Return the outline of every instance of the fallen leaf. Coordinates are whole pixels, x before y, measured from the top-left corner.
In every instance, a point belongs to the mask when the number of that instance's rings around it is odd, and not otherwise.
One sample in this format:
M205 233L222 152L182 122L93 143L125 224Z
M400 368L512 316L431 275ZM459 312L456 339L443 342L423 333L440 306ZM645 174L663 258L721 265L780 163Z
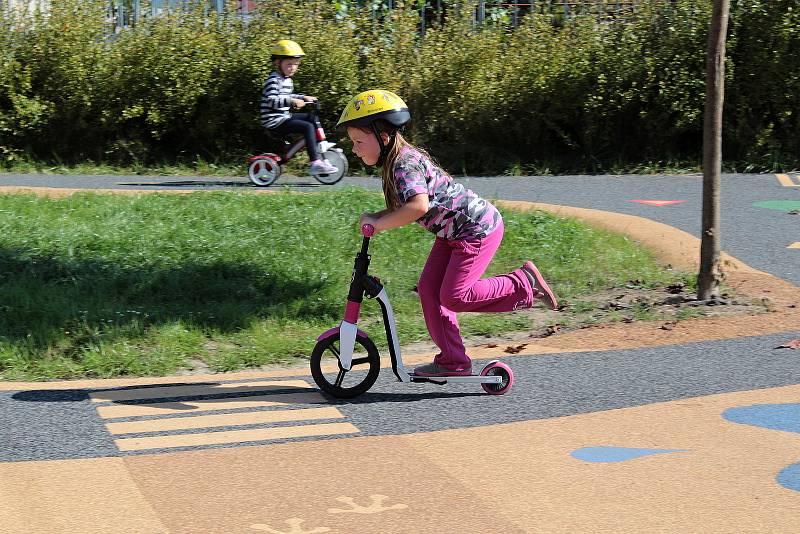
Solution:
M498 345L493 343L491 343L486 345L488 349L489 348L494 348L498 347Z
M557 324L555 325L551 325L546 327L545 331L541 333L538 337L542 338L550 336L560 332L561 328L561 325Z
M800 338L796 339L794 339L788 342L783 344L776 347L774 348L779 349L783 348L796 349L800 349Z
M676 321L671 321L663 324L660 328L660 329L670 331L674 329L677 323Z
M520 352L522 350L528 345L526 344L520 344L522 345L514 346L507 346L504 350L504 352L511 354L515 354Z
M685 284L681 283L675 283L677 284L669 285L666 287L666 291L671 294L678 294L682 293L685 287Z

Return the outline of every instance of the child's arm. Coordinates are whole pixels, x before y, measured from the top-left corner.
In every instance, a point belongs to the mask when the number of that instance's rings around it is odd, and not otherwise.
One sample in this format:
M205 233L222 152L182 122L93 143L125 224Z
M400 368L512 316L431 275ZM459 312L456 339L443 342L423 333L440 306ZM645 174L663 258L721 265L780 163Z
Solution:
M362 217L362 224L373 224L376 233L405 225L415 221L429 211L429 203L427 194L416 194L398 209L387 213L370 221L364 220L368 217Z
M389 213L391 211L387 208L378 212L368 213L363 213L361 216L361 220L360 224L364 224L363 218L367 217L371 219L378 219L383 216Z

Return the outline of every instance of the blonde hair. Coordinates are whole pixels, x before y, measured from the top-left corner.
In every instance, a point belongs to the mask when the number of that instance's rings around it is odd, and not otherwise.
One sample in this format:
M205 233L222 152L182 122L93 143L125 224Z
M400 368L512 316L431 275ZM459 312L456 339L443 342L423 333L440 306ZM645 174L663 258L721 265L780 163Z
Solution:
M394 178L394 167L400 152L407 146L412 146L404 138L400 132L397 132L392 146L388 149L386 157L382 167L382 187L387 208L394 211L400 207L400 202L397 197L397 189L396 182Z

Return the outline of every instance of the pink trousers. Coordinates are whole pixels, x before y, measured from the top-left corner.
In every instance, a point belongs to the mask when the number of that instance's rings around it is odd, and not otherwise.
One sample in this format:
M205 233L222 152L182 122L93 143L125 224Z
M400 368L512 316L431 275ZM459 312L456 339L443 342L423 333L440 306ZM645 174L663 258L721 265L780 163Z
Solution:
M521 269L502 275L481 279L501 243L504 230L502 223L486 238L470 240L448 240L437 237L421 274L418 286L425 321L431 337L440 350L434 361L440 366L453 370L463 370L472 364L465 350L456 316L456 312L506 312L531 307L533 303L533 293L527 277Z

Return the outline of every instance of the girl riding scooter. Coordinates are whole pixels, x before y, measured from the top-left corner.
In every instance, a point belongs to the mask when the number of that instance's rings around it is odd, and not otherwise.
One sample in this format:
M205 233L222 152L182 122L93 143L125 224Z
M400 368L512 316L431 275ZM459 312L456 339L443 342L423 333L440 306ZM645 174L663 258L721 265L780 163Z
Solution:
M404 101L394 93L383 90L370 90L359 94L349 101L336 127L345 128L353 144L353 151L365 164L381 166L386 210L361 215L360 226L370 225L376 233L416 222L437 236L418 283L418 290L428 331L440 351L432 363L415 368L414 375L426 377L471 375L472 363L462 342L456 312L502 312L531 307L539 299L552 309L557 309L556 297L535 265L529 260L519 269L507 274L481 279L501 242L504 230L502 217L494 206L451 178L446 172L435 164L426 152L407 143L400 131L412 118Z

